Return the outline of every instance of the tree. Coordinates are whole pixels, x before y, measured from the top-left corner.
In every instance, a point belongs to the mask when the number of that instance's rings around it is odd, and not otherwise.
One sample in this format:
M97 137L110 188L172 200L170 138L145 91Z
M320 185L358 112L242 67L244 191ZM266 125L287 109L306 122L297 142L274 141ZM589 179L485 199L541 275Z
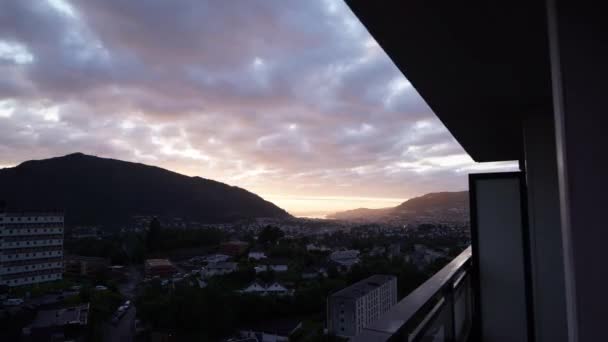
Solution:
M149 225L149 228L146 242L148 250L154 250L158 247L158 243L160 238L161 230L161 226L159 221L155 216L151 221Z
M271 226L266 226L260 233L258 237L258 242L262 244L266 244L275 245L278 241L280 239L284 237L284 233L280 228Z

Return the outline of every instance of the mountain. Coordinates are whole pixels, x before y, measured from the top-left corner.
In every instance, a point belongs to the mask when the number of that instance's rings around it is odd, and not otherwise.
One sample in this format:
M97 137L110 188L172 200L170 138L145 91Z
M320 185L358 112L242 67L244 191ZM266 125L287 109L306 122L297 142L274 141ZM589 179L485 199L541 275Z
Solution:
M372 209L362 208L331 214L328 218L341 220L360 221L386 221L390 220L405 221L420 221L424 220L451 221L459 222L468 220L469 206L468 191L463 191L459 192L443 192L431 193L410 199L395 207L390 208Z
M66 224L93 224L114 225L126 223L132 215L153 215L169 217L180 217L187 220L211 223L231 221L244 218L265 217L281 218L290 216L286 211L252 193L240 188L204 178L186 176L157 167L87 155L79 153L42 160L27 161L15 167L0 169L0 199L7 201L7 210L43 210L56 209L65 210Z

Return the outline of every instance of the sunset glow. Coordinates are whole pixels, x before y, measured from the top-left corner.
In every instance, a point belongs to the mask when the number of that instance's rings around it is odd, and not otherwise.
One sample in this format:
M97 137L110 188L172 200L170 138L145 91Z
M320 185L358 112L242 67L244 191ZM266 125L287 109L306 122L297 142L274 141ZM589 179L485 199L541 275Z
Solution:
M187 175L213 179L250 190L297 215L318 216L335 211L360 207L379 208L395 205L408 198L429 192L467 189L465 172L513 168L511 163L477 165L465 153L410 84L341 0L228 2L220 1L133 2L120 0L50 1L6 1L0 7L0 165L10 166L28 160L79 152L163 167Z

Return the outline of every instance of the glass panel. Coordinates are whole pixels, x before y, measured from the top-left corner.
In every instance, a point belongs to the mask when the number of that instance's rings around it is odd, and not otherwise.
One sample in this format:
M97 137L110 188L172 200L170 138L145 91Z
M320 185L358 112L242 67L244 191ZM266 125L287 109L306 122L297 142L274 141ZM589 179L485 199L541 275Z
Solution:
M469 276L467 275L462 280L458 286L454 291L454 313L455 335L457 342L463 338L464 338L470 326L472 309L471 306L471 281Z
M431 310L427 316L414 331L411 336L410 341L435 342L439 342L448 341L449 334L452 316L452 308L445 299L441 299L441 301Z

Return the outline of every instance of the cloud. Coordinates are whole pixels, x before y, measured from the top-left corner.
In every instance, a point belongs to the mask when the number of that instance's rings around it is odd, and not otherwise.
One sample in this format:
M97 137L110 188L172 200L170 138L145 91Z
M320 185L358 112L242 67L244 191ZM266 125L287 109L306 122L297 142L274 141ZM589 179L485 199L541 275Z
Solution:
M327 0L248 1L244 2L187 0L166 1L144 0L140 1L104 0L73 1L63 0L8 0L0 3L0 133L0 165L14 165L28 159L54 156L78 151L110 157L153 164L187 174L216 179L264 194L316 198L332 196L404 198L430 191L466 188L466 171L501 168L506 165L479 166L473 163L342 1Z

